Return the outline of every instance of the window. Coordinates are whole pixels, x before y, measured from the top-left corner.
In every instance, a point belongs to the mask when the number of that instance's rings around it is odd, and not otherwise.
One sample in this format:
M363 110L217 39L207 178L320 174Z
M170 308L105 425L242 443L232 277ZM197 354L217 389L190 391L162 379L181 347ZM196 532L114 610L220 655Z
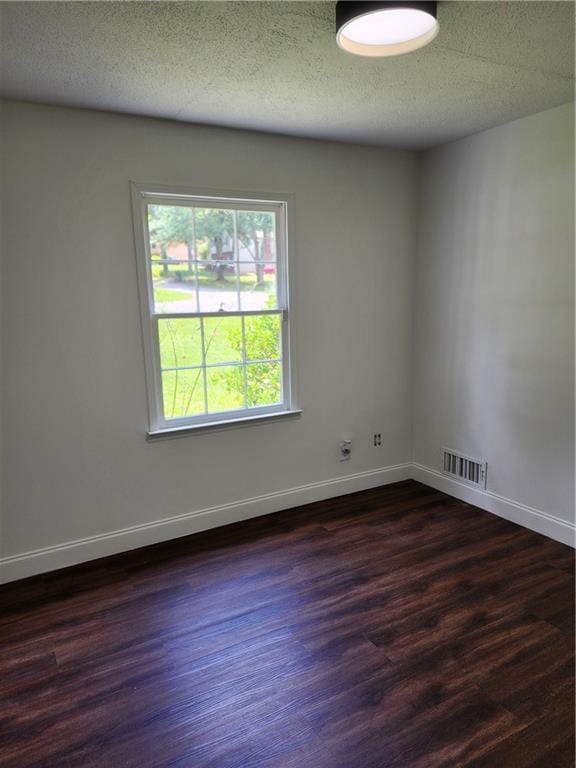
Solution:
M217 196L134 184L133 193L139 281L144 337L151 434L294 412L291 395L287 243L287 200L266 196Z

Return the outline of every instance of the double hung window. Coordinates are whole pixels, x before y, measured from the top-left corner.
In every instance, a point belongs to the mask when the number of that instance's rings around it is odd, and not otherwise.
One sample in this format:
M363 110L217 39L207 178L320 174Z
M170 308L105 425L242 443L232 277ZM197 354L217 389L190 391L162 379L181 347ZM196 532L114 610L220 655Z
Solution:
M288 202L284 199L238 195L209 195L133 184L133 198L151 433L280 414L291 411L287 215Z

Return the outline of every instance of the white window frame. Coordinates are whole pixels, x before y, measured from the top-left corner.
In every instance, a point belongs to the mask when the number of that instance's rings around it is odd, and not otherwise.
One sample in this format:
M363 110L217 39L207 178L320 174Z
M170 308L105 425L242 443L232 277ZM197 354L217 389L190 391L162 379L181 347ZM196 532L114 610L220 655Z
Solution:
M148 437L172 436L199 430L247 425L255 422L274 420L281 417L298 415L301 411L297 408L293 370L293 344L290 319L289 239L288 232L292 196L227 190L212 190L131 182L131 188L137 268L149 418ZM230 317L272 314L281 316L282 374L282 403L270 406L263 406L170 419L164 417L158 324L158 319L222 317L222 312L200 312L157 313L155 309L151 265L150 241L146 208L149 204L169 204L194 207L212 207L218 205L225 209L265 211L273 212L276 217L276 271L278 308L269 310L242 310L226 311L224 315Z

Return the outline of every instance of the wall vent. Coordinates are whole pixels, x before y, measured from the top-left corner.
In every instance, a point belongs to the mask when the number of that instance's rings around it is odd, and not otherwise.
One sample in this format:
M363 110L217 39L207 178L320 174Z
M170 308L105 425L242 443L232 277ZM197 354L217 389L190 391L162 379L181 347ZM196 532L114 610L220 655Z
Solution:
M461 482L483 489L486 489L486 481L487 465L486 463L445 448L443 448L442 473L449 476L457 479Z

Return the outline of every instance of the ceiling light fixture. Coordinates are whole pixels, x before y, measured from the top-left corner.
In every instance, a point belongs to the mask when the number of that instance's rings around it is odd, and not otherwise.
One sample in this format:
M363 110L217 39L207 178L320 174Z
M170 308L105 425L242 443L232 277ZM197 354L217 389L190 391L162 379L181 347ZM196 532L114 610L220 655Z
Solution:
M344 50L357 55L375 57L393 56L411 52L426 45L436 37L439 28L437 14L437 2L408 2L390 0L384 1L373 0L366 2L336 2L336 13L337 43Z

